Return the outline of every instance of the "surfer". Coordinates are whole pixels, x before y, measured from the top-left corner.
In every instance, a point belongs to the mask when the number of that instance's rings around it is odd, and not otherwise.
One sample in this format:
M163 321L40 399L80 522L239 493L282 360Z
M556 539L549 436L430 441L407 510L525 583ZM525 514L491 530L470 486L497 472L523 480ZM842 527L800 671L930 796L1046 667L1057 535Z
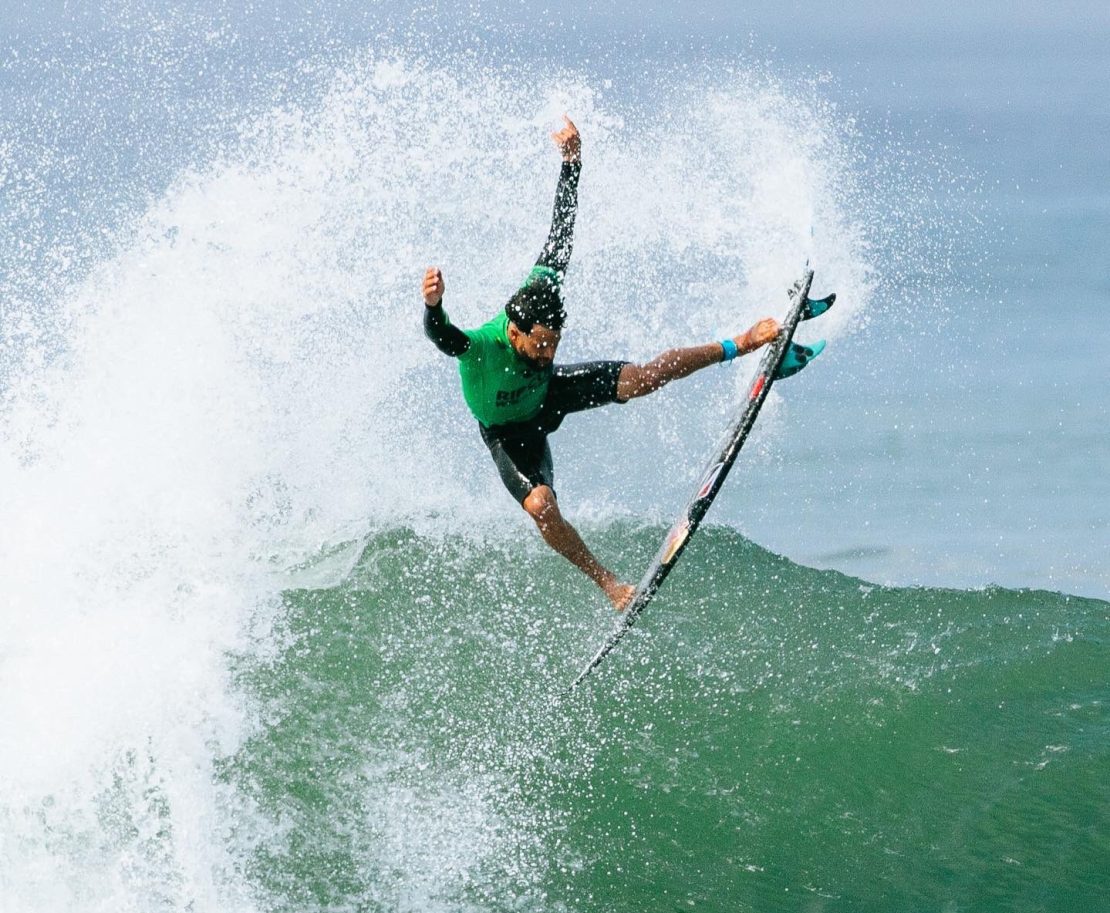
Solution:
M464 399L478 421L479 430L507 489L535 522L545 542L595 581L618 611L624 610L635 591L599 562L561 512L554 491L553 461L547 438L570 413L644 396L702 368L754 351L776 338L780 327L774 319L764 318L736 337L697 346L670 349L644 364L616 361L599 361L557 366L553 364L566 319L560 287L571 256L581 158L579 132L568 116L564 128L551 135L563 158L555 199L553 218L547 242L523 285L493 319L476 329L461 330L450 323L443 304L445 282L441 269L430 267L423 279L424 331L442 352L458 359Z

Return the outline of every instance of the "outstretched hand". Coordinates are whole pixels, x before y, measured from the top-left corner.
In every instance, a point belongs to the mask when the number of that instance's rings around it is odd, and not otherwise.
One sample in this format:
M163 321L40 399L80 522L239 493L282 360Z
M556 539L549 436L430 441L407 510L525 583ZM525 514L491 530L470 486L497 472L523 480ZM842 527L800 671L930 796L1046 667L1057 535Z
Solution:
M422 291L425 303L428 307L435 307L441 304L445 288L445 282L441 271L435 267L429 267L426 271L423 282Z
M581 140L577 128L566 114L562 115L566 126L562 129L551 134L552 138L561 151L564 162L579 162L581 157Z

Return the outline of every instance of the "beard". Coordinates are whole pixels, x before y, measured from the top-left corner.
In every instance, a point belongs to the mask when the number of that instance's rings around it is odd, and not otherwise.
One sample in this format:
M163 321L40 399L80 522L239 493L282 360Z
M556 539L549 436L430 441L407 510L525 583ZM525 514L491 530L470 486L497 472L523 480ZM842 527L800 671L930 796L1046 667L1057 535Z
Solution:
M551 367L553 359L549 357L541 359L534 358L523 354L522 358L531 369L541 371Z

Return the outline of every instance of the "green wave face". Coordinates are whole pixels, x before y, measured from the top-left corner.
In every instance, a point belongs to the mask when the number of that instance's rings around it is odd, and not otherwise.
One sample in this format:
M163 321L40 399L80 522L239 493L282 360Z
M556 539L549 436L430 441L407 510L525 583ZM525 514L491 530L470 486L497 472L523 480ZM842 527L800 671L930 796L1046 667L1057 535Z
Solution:
M703 529L661 594L617 652L574 694L565 688L613 622L592 584L535 543L432 542L405 530L377 534L339 587L286 592L287 648L270 664L242 660L238 674L260 715L259 735L224 765L223 774L271 823L242 848L247 872L273 910L633 910L1099 910L1110 896L1108 604L1043 592L893 589L795 565L722 528ZM645 566L663 531L611 525L588 536L603 557L623 566Z

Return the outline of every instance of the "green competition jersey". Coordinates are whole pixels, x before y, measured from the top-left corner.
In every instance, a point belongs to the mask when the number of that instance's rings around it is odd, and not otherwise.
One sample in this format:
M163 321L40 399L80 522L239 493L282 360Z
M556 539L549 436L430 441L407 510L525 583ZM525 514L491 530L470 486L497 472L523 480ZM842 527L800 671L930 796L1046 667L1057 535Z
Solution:
M470 343L465 352L458 356L458 360L464 398L473 415L486 427L531 419L538 414L546 396L552 371L550 367L541 369L533 366L516 354L508 339L508 316L502 313L480 327L462 331Z

